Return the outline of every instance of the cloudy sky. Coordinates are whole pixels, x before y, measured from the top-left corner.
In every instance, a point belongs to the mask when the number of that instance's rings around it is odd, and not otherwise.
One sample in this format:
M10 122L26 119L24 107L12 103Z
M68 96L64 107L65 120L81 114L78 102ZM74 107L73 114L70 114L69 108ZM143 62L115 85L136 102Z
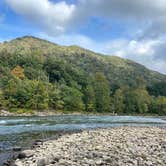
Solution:
M115 55L133 60L142 64L149 68L160 72L166 74L166 0L138 0L140 1L132 0L0 0L0 42L22 36L31 35L46 39L62 45L78 45L92 50L98 52L110 55Z

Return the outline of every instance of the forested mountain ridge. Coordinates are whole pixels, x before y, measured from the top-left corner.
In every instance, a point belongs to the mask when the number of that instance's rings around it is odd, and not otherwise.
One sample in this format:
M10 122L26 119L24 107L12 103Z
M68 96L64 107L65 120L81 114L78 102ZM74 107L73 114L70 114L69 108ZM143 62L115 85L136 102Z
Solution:
M147 69L143 66L132 61L124 59L114 56L109 56L96 53L77 46L60 46L51 42L34 37L30 36L26 36L24 37L15 39L9 42L6 42L0 45L0 52L4 51L10 54L26 55L34 53L35 54L39 54L46 57L53 56L64 59L67 61L72 61L72 63L84 69L86 67L90 68L90 66L95 66L97 67L93 70L102 70L107 74L112 71L111 75L112 74L114 74L117 79L121 79L121 77L124 81L124 78L128 80L125 76L126 73L126 77L130 77L135 76L132 78L141 77L145 79L145 81L161 81L165 80L166 82L166 76L153 71L151 71ZM97 66L97 64L92 65L94 64L92 63L101 63L101 66ZM80 63L85 63L85 67L80 65L83 65ZM125 71L124 77L122 77L122 76ZM121 73L117 73L115 72L120 72ZM89 69L88 74L90 70Z
M62 46L40 39L30 36L27 36L15 39L11 41L2 43L0 45L0 70L1 106L3 108L15 108L38 109L47 109L75 111L86 110L84 111L113 112L123 113L132 112L140 113L143 112L147 112L152 105L150 97L155 99L160 97L165 103L166 88L166 76L157 72L152 71L139 64L132 61L113 56L107 56L90 51L77 46ZM127 102L131 102L127 97L131 95L138 96L137 92L145 95L148 101L143 104L142 108L135 108L136 101L131 104L133 107L126 107ZM115 104L120 106L122 108L116 108ZM132 93L125 97L130 90ZM115 102L116 97L121 97L116 101ZM35 96L37 92L39 94ZM116 103L120 101L121 103Z

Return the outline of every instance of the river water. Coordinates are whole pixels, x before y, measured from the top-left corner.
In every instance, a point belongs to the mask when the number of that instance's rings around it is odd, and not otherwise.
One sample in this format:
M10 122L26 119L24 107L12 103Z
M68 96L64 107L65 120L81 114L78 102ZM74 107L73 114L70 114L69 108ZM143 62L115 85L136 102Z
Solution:
M66 132L77 131L96 128L104 128L122 126L166 126L166 119L159 117L152 117L130 116L97 116L75 115L59 115L60 116L29 117L0 117L0 166L6 159L11 157L13 147L21 147L26 149L31 146L34 140L39 139L48 139L54 137L58 132L58 134Z

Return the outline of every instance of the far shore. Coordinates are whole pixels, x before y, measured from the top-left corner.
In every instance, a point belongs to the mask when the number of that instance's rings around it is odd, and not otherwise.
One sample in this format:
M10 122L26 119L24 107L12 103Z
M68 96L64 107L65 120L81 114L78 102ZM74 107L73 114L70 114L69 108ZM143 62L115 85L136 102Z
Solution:
M104 115L113 116L140 116L153 117L151 116L156 117L164 117L166 118L166 115L162 115L162 116L161 115L153 114L134 114L136 113L130 114L121 114L105 112L76 112L59 111L51 110L39 110L41 111L34 110L30 112L26 113L26 112L21 113L17 112L12 112L5 110L0 110L0 117L15 117L13 116L20 117L18 116L22 117L25 116L23 117L34 116L40 116L38 117L46 116L50 116L67 115L90 115L94 116L92 115L100 116Z
M58 115L56 116L61 115L105 115L116 116L119 114L113 113L106 113L90 112L71 112L63 111L47 110L37 110L39 111L34 110L29 113L24 113L26 112L22 113L12 112L4 110L0 110L0 115L1 117L5 116L3 117L8 116L54 116Z

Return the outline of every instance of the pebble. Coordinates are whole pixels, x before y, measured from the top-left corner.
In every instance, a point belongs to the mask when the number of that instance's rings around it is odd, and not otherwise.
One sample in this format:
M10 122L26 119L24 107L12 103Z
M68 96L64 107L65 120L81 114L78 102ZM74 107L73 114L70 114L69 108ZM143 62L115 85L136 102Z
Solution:
M15 161L15 164L19 166L49 166L53 165L58 166L78 166L82 165L83 166L112 165L117 166L121 165L132 166L143 165L150 166L154 165L165 166L166 164L166 146L163 145L166 139L166 127L159 128L161 127L116 127L114 128L104 129L100 129L85 131L80 132L82 133L76 133L69 135L64 135L57 139L39 143L40 145L31 150L23 151L21 157Z
M18 157L19 159L28 158L32 157L34 154L32 150L26 150L18 154Z
M45 159L39 159L37 162L37 166L45 166L46 164L46 163Z

